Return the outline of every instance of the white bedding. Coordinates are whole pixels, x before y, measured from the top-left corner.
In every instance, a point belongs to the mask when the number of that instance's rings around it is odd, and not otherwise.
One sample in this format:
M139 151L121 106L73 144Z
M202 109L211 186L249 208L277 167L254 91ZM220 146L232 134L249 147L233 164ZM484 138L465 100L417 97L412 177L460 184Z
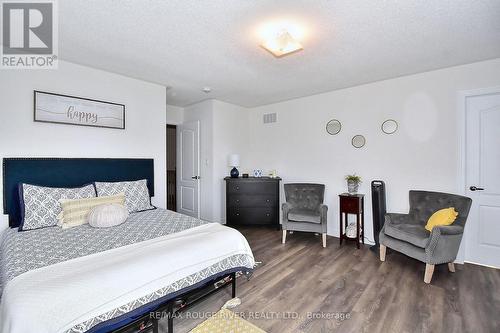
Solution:
M1 332L21 333L30 332L45 333L68 332L83 332L98 323L116 316L117 310L121 306L120 313L131 311L140 305L161 297L167 294L203 280L211 270L216 271L222 261L234 258L246 258L239 263L250 269L254 266L254 258L246 239L237 231L214 222L176 233L86 256L35 269L22 274L9 281L4 288L0 306L0 324Z

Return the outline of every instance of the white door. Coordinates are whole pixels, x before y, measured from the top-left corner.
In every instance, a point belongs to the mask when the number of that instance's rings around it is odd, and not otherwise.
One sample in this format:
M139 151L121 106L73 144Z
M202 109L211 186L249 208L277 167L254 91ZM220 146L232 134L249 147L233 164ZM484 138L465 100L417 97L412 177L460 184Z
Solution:
M199 143L199 135L200 125L199 121L193 121L184 123L178 127L177 136L178 147L177 170L177 212L199 218L199 191L200 167L199 162L200 158Z
M466 180L467 192L474 202L467 222L466 231L465 256L466 261L500 268L500 91L493 93L467 97L465 101L466 115Z

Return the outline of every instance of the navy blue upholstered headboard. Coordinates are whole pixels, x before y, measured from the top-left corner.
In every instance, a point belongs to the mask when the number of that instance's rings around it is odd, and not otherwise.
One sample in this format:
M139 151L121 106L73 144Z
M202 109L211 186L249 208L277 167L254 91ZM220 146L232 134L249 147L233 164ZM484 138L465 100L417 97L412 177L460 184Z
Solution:
M3 158L3 200L4 214L9 214L9 227L18 227L20 223L20 214L18 184L25 183L53 187L76 187L96 181L120 181L146 179L150 195L154 197L154 159L115 159L93 158Z

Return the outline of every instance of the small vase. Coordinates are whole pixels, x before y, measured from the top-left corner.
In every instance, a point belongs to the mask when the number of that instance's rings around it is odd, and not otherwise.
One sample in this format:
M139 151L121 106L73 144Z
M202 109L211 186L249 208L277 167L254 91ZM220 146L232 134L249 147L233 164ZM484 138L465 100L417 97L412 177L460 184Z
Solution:
M239 172L236 167L233 167L231 171L230 170L230 174L231 178L238 178L239 176Z
M360 183L350 180L347 181L348 189L348 193L351 194L356 194L358 192L359 184Z

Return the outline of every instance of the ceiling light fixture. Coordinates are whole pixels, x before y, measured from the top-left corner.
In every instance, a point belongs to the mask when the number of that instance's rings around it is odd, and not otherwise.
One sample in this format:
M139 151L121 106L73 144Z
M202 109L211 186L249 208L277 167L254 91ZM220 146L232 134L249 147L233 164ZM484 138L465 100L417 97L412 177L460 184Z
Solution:
M300 42L301 38L304 34L303 30L295 24L285 21L280 22L273 22L262 26L259 33L262 40L261 47L262 47L271 53L276 57L282 57L298 51L302 50L303 46Z
M283 30L275 37L270 39L263 42L261 46L265 49L270 52L276 57L282 57L301 50L304 48L296 39L295 40L287 30Z

